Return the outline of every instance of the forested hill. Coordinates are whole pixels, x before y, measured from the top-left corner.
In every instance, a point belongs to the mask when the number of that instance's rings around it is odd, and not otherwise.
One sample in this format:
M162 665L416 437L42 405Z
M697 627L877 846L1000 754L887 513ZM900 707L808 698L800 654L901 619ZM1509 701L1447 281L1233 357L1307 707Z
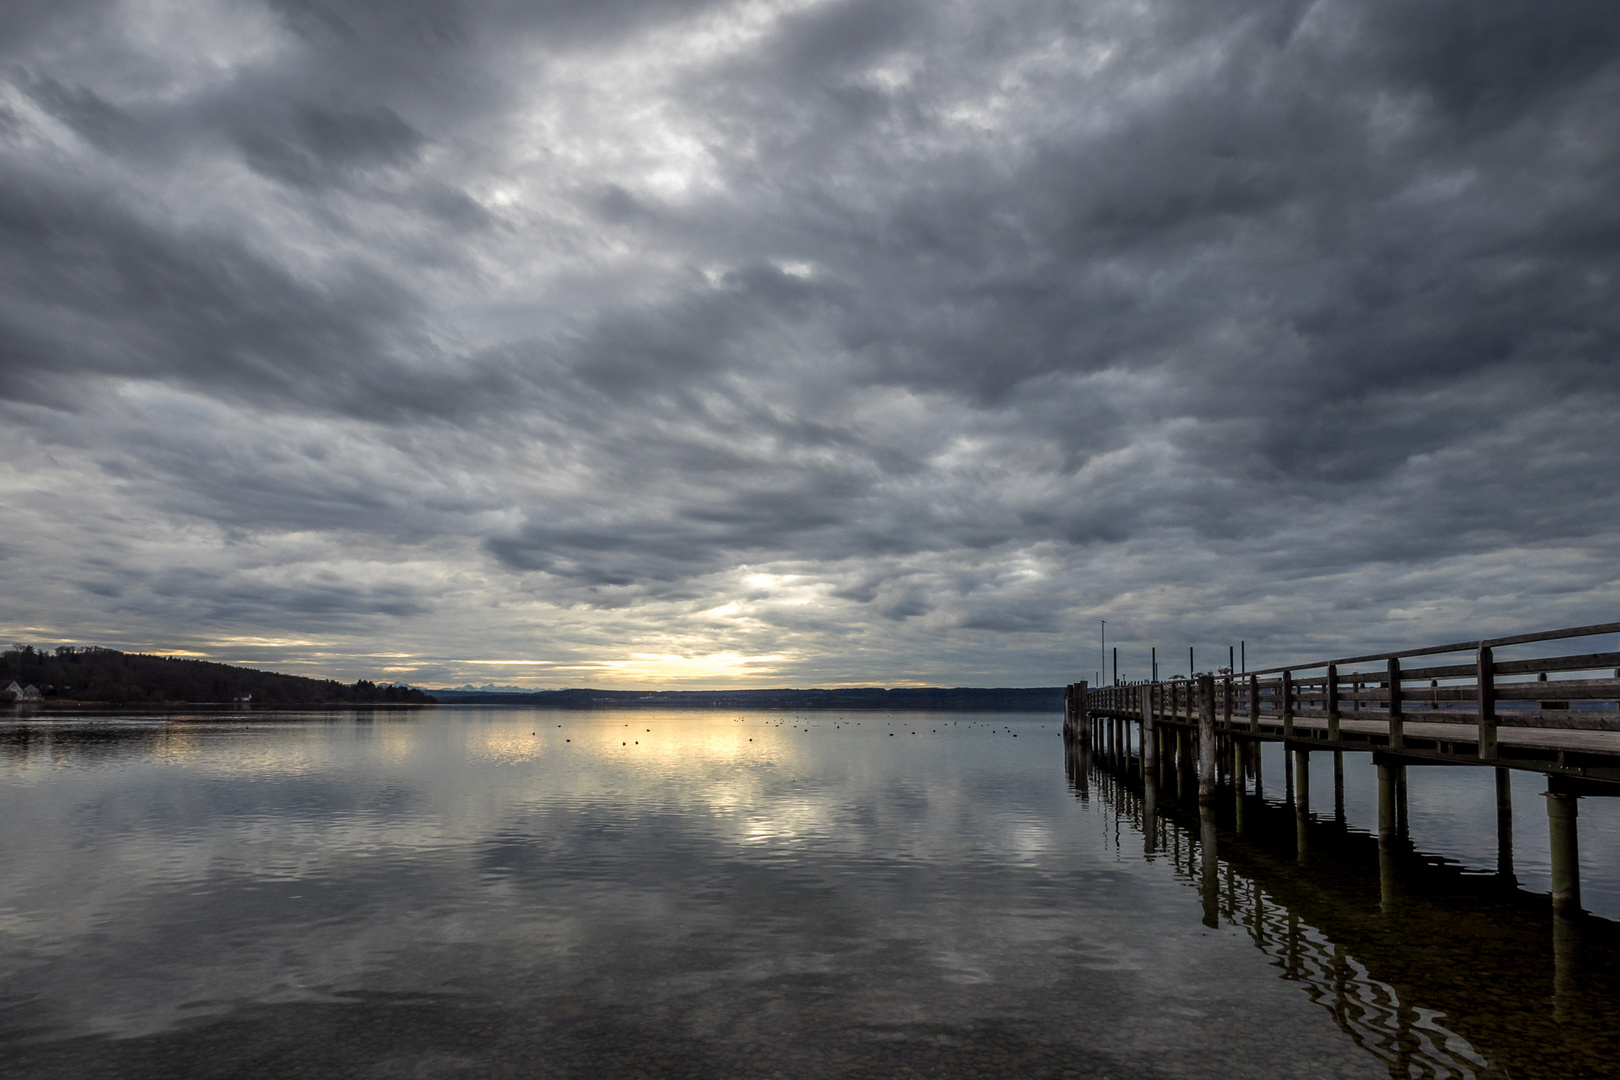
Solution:
M205 661L125 653L109 649L64 647L51 651L25 646L0 653L0 692L14 680L21 686L36 686L47 701L75 701L110 704L231 703L248 694L253 704L278 705L330 704L435 704L435 699L419 690L402 686L380 685L363 679L352 684L273 673Z
M830 689L778 689L711 691L627 691L572 689L524 693L459 690L433 690L437 698L447 704L504 704L563 709L592 708L724 708L836 710L1019 711L1062 712L1063 687L1024 688L922 687L854 687Z

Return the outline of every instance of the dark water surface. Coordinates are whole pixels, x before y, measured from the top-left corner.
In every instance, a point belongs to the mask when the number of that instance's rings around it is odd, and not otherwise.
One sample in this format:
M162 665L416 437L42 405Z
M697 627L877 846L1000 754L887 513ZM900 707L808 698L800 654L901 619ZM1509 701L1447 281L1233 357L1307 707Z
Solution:
M1397 906L1381 905L1375 842L1355 830L1362 765L1347 765L1347 827L1320 821L1309 867L1293 864L1293 810L1256 804L1241 843L1221 819L1213 861L1204 859L1210 829L1166 790L1146 818L1142 789L1064 751L1057 717L973 714L743 714L442 709L436 711L56 720L0 725L0 1076L14 1077L863 1077L1166 1077L1617 1076L1615 926L1587 916L1555 957L1553 923L1535 875L1545 864L1545 817L1525 794L1518 890L1474 874L1495 865L1493 802L1474 823L1475 779L1433 769L1410 782L1414 844ZM1615 821L1594 798L1582 801L1582 844L1615 850ZM1610 856L1585 865L1588 907L1615 904Z

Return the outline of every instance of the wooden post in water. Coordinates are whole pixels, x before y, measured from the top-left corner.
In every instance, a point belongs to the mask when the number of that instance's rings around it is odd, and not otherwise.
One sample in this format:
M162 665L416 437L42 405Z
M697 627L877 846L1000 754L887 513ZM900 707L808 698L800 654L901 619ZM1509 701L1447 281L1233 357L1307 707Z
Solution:
M1188 748L1189 742L1187 729L1179 726L1175 731L1176 753L1176 793L1178 801L1186 799L1186 777L1188 773L1188 763L1189 757Z
M1407 765L1399 764L1395 768L1396 823L1399 836L1404 839L1409 838L1408 804L1407 797Z
M1402 704L1401 671L1399 659L1391 656L1388 661L1388 681L1389 699L1388 703L1389 727L1389 744L1391 749L1400 749L1404 747L1404 730Z
M1577 824L1578 796L1572 792L1560 789L1559 777L1551 776L1546 797L1549 821L1554 960L1554 1020L1562 1020L1581 1004L1579 980L1580 938L1577 918L1581 910Z
M1340 824L1345 823L1344 788L1344 775L1343 752L1336 749L1333 753L1334 759L1335 815L1335 820Z
M1382 910L1387 914L1392 912L1395 902L1395 867L1396 827L1394 766L1378 763L1378 846Z
M1498 875L1505 883L1516 884L1513 862L1513 830L1511 773L1509 769L1499 767L1494 769L1495 781L1497 825Z
M1551 782L1545 795L1549 822L1552 901L1555 915L1570 914L1580 909L1580 893L1577 824L1578 796L1557 790Z
M1244 761L1247 749L1245 745L1240 742L1233 736L1233 780L1235 831L1240 836L1245 833L1245 808L1246 798Z
M1295 785L1296 837L1297 860L1300 866L1306 865L1308 860L1308 842L1307 831L1309 816L1309 751L1302 748L1294 750L1295 772Z
M1328 664L1326 670L1326 692L1327 734L1330 741L1337 741L1341 738L1340 725L1339 694L1338 672L1336 664Z
M1482 643L1479 647L1477 659L1478 754L1481 760L1495 760L1498 755L1494 684L1494 665L1491 647Z
M1213 805L1216 793L1216 763L1214 681L1212 675L1200 675L1197 684L1198 706L1198 798L1200 807L1208 807Z

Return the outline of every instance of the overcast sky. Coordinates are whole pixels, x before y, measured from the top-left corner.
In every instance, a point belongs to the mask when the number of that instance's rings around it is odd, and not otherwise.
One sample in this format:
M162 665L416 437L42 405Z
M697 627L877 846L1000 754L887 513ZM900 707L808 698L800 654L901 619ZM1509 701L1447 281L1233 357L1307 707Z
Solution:
M1250 665L1615 619L1620 593L1620 6L1612 0L787 2L434 0L9 0L0 7L0 586L3 640L110 645L336 676L543 686L904 684L1047 685L1094 676L1102 619L1129 675L1157 644L1169 675L1247 639Z

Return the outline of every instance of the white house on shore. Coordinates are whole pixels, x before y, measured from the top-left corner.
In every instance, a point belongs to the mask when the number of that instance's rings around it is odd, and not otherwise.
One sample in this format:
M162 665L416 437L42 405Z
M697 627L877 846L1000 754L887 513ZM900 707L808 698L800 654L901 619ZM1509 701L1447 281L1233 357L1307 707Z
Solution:
M25 702L38 701L42 699L41 691L35 686L31 684L25 687L20 685L13 680L5 690L13 702Z

